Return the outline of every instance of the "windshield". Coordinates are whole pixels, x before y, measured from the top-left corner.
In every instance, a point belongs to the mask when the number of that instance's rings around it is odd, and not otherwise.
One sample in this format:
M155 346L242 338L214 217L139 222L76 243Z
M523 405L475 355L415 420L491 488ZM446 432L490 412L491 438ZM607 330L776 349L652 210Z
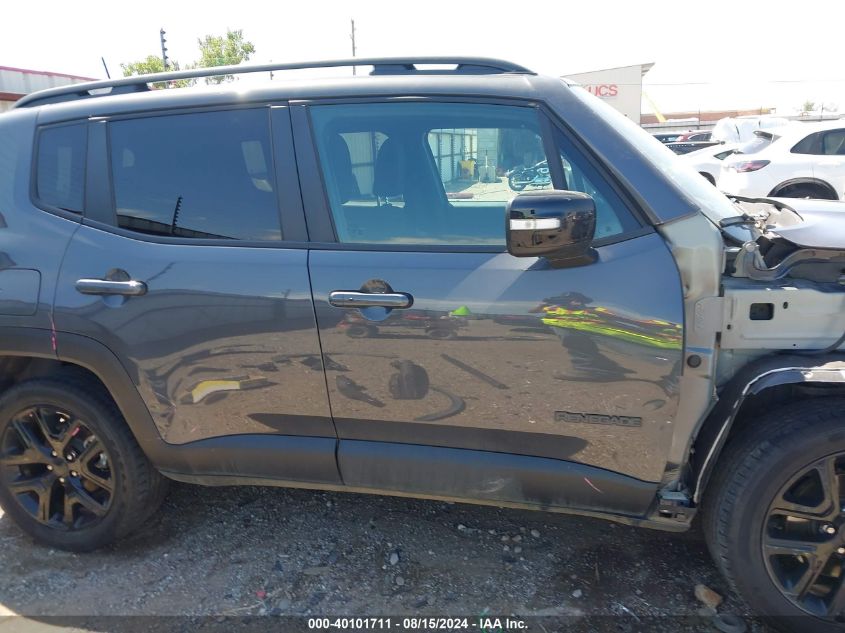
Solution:
M689 198L696 203L704 214L717 225L721 219L737 216L741 214L729 199L674 153L642 128L600 99L592 95L586 90L577 86L571 86L573 94L582 101L609 125L620 131L633 146L652 163Z

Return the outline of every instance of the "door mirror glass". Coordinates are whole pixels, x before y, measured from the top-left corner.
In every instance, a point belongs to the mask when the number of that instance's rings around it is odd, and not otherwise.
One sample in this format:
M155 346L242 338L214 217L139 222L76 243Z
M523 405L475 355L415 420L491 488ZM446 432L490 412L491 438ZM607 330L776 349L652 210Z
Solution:
M554 267L564 267L588 264L595 260L595 252L591 247L596 225L596 206L591 196L579 192L550 190L523 193L512 199L506 208L506 237L508 252L516 257L545 257Z

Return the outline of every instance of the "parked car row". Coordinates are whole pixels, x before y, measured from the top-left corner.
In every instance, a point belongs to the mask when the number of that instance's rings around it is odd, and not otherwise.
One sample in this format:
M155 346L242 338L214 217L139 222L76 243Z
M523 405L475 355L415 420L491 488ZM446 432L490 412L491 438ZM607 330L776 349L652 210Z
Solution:
M714 140L712 131L708 130L691 130L684 132L668 132L654 133L653 136L660 141L677 154L684 155L719 143L719 140Z
M845 196L845 119L815 123L797 123L771 130L755 130L753 139L742 143L725 143L704 148L685 154L682 159L718 188L726 193L750 197L763 197L768 196L838 200Z
M712 138L712 131L708 130L690 130L685 132L670 132L654 133L653 136L658 140L665 144L670 144L680 142L697 142L710 141Z

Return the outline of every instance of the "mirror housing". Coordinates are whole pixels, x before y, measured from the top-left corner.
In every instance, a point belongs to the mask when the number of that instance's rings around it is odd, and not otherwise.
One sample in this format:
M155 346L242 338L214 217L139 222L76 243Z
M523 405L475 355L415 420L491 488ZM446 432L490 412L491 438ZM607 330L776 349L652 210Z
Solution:
M596 252L591 246L594 237L596 222L596 208L592 197L581 192L554 190L546 190L523 193L513 198L506 207L506 239L508 252L515 257L544 257L555 267L568 267L589 264L596 260Z

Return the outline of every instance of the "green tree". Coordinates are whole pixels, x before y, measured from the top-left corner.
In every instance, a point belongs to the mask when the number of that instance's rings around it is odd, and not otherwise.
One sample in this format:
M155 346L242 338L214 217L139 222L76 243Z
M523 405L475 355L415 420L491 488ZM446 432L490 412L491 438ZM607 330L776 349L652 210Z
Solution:
M236 65L248 60L255 52L254 44L244 39L242 29L233 31L228 29L226 35L207 35L203 38L198 40L200 59L195 63L186 65L184 69L202 68L229 65ZM161 57L154 55L149 55L143 60L120 64L124 76L132 76L162 72L165 71ZM155 88L180 87L192 85L196 82L195 78L175 81L153 83ZM234 79L232 75L223 75L206 78L206 83L217 84ZM169 70L182 70L178 61L170 60Z
M801 112L811 112L815 111L817 106L815 102L811 100L806 100L801 107Z
M163 60L159 57L153 55L149 55L144 60L135 62L125 63L120 63L124 76L132 76L146 74L156 73L164 71Z
M154 55L149 55L143 60L135 62L125 63L121 63L121 68L125 77L164 72L165 70L162 58ZM166 82L157 82L152 85L157 88L176 87L183 87L194 84L194 80L182 80ZM168 70L180 70L180 63L171 59Z
M244 39L242 29L233 31L228 29L226 35L207 35L198 41L201 57L197 63L198 67L210 67L230 65L236 65L248 60L255 52L255 46L250 42ZM206 78L206 83L213 83L217 84L234 79L232 75L223 75L215 77Z

